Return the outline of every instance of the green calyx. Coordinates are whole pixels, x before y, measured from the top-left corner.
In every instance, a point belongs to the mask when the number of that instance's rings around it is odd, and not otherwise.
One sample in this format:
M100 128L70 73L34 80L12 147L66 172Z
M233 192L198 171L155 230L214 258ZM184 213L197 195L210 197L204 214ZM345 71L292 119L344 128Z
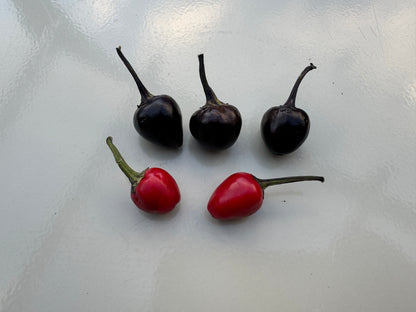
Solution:
M144 177L145 173L148 168L141 172L137 172L130 167L126 162L115 145L113 144L113 140L111 136L107 137L106 142L110 149L113 155L116 162L120 168L127 177L132 185L132 189L135 189L138 184L143 177Z
M296 182L307 181L317 181L324 182L324 177L318 176L300 176L286 177L271 179L259 179L254 176L252 177L258 182L260 186L263 190L268 187L274 185L290 183Z

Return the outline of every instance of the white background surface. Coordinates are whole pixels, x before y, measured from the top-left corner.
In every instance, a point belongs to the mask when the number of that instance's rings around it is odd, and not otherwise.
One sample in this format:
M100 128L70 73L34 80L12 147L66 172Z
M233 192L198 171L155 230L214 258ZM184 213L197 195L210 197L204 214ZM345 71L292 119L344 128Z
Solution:
M7 0L0 2L0 72L0 191L0 311L416 311L416 198L415 194L416 158L416 10L414 1L327 1L323 0L273 1L137 1L127 0L51 1ZM213 220L205 209L210 193L229 173L247 171L261 178L309 174L326 176L326 183L308 182L268 188L262 209L248 219L224 224ZM165 150L142 140L133 128L132 117L139 100L138 89L114 50L119 44L151 93L172 95L181 107L184 127L184 145L180 151ZM239 107L244 122L238 142L230 149L216 154L202 150L190 135L188 124L191 114L206 102L198 75L198 53L204 53L208 80L220 100ZM129 198L130 185L115 163L104 141L110 134L126 159L137 171L153 165L165 168L176 178L183 195L178 209L165 216L151 216L137 209ZM284 103L298 74L312 61L319 69L308 73L299 90L296 105L308 112L312 123L308 139L298 151L282 158L270 155L260 138L259 127L262 114L270 107Z

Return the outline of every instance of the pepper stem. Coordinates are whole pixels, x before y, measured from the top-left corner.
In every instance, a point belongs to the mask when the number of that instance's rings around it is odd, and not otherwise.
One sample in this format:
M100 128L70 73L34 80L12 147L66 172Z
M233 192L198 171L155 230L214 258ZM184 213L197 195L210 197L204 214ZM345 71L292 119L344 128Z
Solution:
M271 179L259 179L253 176L255 180L259 183L260 186L263 190L268 187L274 185L289 183L304 181L317 181L324 182L324 177L318 176L300 176L286 177Z
M129 180L133 187L135 187L143 177L145 172L147 169L142 172L137 172L130 167L126 162L115 145L113 144L111 135L107 137L106 142L110 149L113 155L116 162L120 168L122 170Z
M207 104L224 104L220 101L219 101L211 87L209 85L207 81L205 70L204 61L204 57L203 53L198 55L199 65L199 73L204 92L206 96Z
M150 98L152 97L152 95L146 88L141 81L133 68L121 51L121 46L120 46L116 48L117 53L124 64L125 65L135 81L141 95L141 101L144 102Z
M289 106L293 107L295 106L295 102L298 89L301 82L308 72L312 70L317 68L316 66L311 63L310 64L310 65L305 68L299 76L296 81L293 87L288 99L285 104L285 106Z

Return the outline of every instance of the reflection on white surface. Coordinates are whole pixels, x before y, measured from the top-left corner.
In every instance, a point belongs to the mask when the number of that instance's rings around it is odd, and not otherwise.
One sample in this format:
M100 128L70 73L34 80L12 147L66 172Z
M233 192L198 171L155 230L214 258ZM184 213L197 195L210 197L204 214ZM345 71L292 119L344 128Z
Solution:
M100 32L106 31L113 26L112 24L116 23L118 15L117 12L124 7L124 1L104 0L97 1L95 0L90 0L88 1L83 1L60 3L55 3L56 6L59 6L62 11L66 13L71 20L74 27L81 29L83 33L91 37Z
M179 41L188 42L196 40L199 34L215 27L218 21L222 19L225 5L220 3L199 2L189 3L184 5L179 2L170 3L164 2L148 14L146 23L147 31L152 34L156 35L161 44L160 48L166 47L166 44L173 45Z
M2 148L0 190L0 311L100 311L184 311L413 311L416 304L413 294L416 284L416 212L415 208L416 110L415 4L409 0L398 2L304 1L255 4L249 1L144 1L112 0L73 2L8 0L0 3L0 25L4 32L0 52L2 57L0 81L0 143ZM181 151L167 151L145 142L135 133L131 121L140 94L113 50L120 44L151 92L172 94L182 108L185 142ZM261 178L303 174L325 175L325 184L298 184L267 189L262 210L245 220L223 224L211 219L204 209L210 193L229 173L245 170ZM232 148L219 154L207 153L192 140L187 124L192 113L205 102L197 71L197 53L206 53L207 76L218 97L240 108L244 121L240 138ZM161 166L176 177L183 197L178 210L163 217L150 216L137 210L130 200L128 183L118 170L104 142L111 134L133 167ZM312 122L309 138L295 154L277 158L269 154L259 137L259 122L265 109L282 104L301 69L312 60L319 68L303 81L296 104L307 111Z

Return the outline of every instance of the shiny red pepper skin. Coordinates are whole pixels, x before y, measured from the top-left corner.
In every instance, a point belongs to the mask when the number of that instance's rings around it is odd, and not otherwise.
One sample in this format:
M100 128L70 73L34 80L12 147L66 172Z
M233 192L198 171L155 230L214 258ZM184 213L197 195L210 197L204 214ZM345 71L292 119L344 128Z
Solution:
M180 200L180 192L177 184L173 177L166 171L160 168L148 168L141 172L137 172L128 165L112 141L112 137L107 137L106 142L112 153L117 164L127 177L131 184L131 198L137 207L147 212L157 214L164 214L173 210Z
M234 173L221 183L214 192L208 202L208 210L215 219L227 220L249 216L257 211L261 207L263 200L263 191L256 179L250 174L242 172Z
M264 189L269 186L287 183L306 181L317 181L324 182L324 178L319 176L299 176L268 179L260 179L248 173L242 172L232 174L219 185L210 198L207 207L209 212L214 218L222 220L230 220L249 216L259 210L263 202L264 194Z
M166 171L160 168L150 168L144 171L144 177L139 182L135 188L132 188L131 197L132 201L136 204L136 206L145 211L150 213L163 214L167 213L174 209L180 200L180 194L178 186L173 177Z

